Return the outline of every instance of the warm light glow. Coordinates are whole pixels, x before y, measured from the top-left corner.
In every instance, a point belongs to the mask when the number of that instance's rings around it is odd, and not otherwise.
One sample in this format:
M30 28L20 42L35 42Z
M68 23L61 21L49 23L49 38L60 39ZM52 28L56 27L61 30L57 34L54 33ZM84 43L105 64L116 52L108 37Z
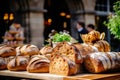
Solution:
M66 18L71 18L71 16L70 15L66 15Z
M61 12L60 15L61 16L65 16L67 14L65 12Z
M4 18L4 20L8 20L8 13L5 13L4 16L3 20Z
M64 22L63 25L64 28L67 28L67 22Z
M51 23L52 21L53 20L49 18L48 21L48 23Z
M14 18L14 16L12 12L10 15L10 20L13 20Z

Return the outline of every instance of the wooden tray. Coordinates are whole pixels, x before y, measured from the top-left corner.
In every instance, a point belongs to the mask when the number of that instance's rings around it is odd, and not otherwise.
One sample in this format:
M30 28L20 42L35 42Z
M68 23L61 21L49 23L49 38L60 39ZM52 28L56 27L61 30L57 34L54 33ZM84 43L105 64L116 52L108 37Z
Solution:
M63 76L57 75L46 73L29 73L26 71L15 71L17 72L13 71L5 70L1 70L0 73L0 75L5 76L19 77L24 78L36 79L40 80L38 79L49 80L120 80L120 73L108 74L81 74L70 76Z

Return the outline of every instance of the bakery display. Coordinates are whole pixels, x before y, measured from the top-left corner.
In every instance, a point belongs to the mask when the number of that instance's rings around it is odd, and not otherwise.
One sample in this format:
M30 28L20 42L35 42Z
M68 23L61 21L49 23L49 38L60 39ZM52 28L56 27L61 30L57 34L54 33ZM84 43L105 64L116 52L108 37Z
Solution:
M15 58L10 61L7 65L8 70L13 71L22 71L26 70L27 64L28 66L29 58L22 56L16 56Z
M0 49L0 57L4 57L15 56L16 54L16 52L14 48L7 46L1 46Z
M76 74L77 72L77 67L74 61L71 60L65 56L61 55L63 56L58 55L53 59L52 59L51 63L50 61L49 73L54 74L66 76Z
M19 46L16 48L16 55L19 56L30 56L35 55L39 53L39 50L37 46L29 44L25 44L27 45Z
M120 52L95 52L97 53L93 53L86 56L84 60L84 64L87 70L92 73L98 73L105 72L109 70L117 70L115 69L119 70L120 68Z
M27 67L27 71L31 73L38 73L49 72L49 68L50 60L43 55L37 55L33 57L30 61Z

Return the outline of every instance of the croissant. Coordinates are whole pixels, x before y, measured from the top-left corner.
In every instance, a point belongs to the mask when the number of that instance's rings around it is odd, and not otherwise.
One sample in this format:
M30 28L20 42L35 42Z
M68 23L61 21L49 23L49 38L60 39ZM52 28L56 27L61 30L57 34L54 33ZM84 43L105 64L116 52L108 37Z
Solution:
M16 52L14 48L6 46L1 46L0 49L0 57L4 57L15 56L16 54Z
M30 61L27 67L27 71L32 73L45 72L49 72L49 62L50 64L49 58L48 60L45 56L41 55L36 55L38 56L33 57Z
M37 46L29 44L25 44L27 45L20 46L16 48L17 56L30 56L35 55L39 53L39 50Z
M29 60L30 59L24 56L16 56L15 58L10 61L7 65L8 70L15 71L21 71L26 70L27 65L28 65Z

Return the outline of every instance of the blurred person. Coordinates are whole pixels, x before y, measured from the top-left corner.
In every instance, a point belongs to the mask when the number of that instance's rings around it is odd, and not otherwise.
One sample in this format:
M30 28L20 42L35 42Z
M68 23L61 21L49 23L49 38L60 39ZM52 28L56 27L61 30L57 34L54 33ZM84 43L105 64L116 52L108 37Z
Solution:
M82 22L77 22L76 29L77 27L78 35L78 39L79 43L83 43L83 41L80 35L83 34L87 34L88 32L85 27L85 24Z
M94 30L95 30L95 26L92 24L88 24L86 28L88 32L90 32Z

